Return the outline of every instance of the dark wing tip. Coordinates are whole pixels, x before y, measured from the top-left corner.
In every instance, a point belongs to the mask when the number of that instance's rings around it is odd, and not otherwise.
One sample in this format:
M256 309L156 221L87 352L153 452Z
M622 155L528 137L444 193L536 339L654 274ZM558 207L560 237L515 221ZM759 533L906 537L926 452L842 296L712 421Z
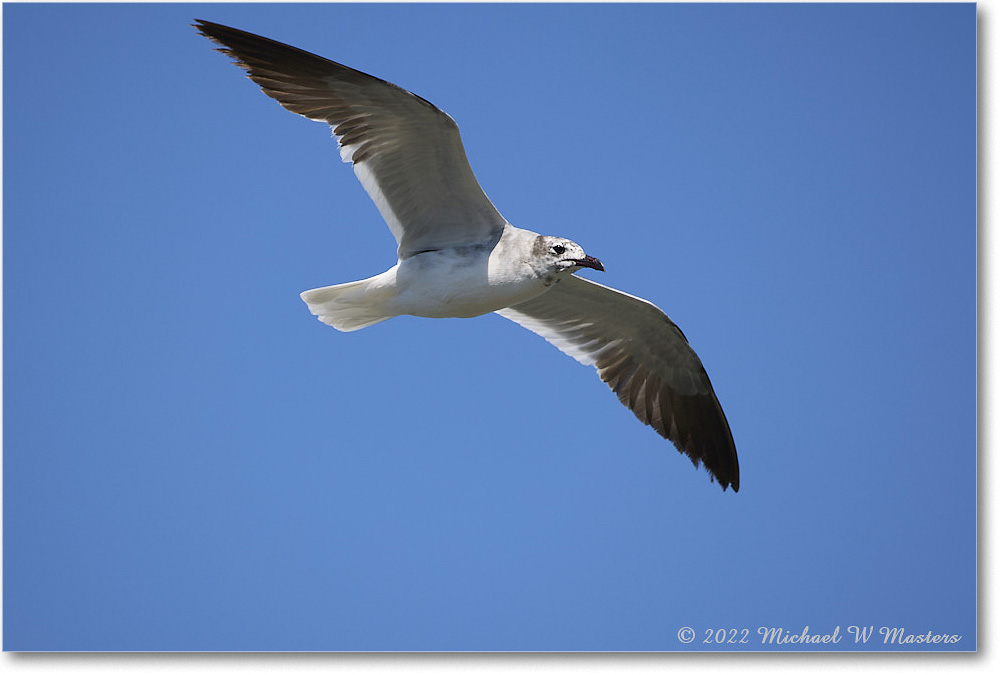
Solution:
M737 452L728 422L714 392L710 389L707 394L683 395L671 394L665 391L660 391L661 423L650 423L651 427L665 438L673 442L679 451L688 456L696 467L703 465L713 481L717 480L724 491L731 486L734 492L739 492L739 468Z
M739 464L735 445L728 422L715 394L710 388L709 393L692 396L682 396L674 409L674 414L687 420L681 425L687 427L688 433L680 437L668 438L697 465L700 461L713 478L718 481L724 491L731 486L734 492L739 492ZM656 429L661 435L665 435L662 430Z
M335 97L336 93L324 78L331 76L341 81L364 85L374 84L389 88L412 98L443 116L452 127L456 125L451 118L429 101L390 82L290 45L249 32L205 20L195 19L192 25L199 33L220 46L217 50L235 60L235 64L247 71L248 76L258 84L269 95L291 111L315 119L323 119L312 107L321 106L314 95L302 102L303 87Z
M671 424L662 428L654 427L658 433L672 441L678 449L689 457L696 466L702 463L713 479L718 480L724 492L730 485L735 493L739 491L739 468L737 452L728 422L706 374L702 374L709 392L701 394L664 396L669 402L669 412L673 417ZM668 413L664 410L665 419Z
M717 480L724 491L731 486L734 492L739 492L739 464L734 440L727 420L704 369L700 368L700 378L707 389L705 393L681 394L669 387L658 375L641 368L630 356L623 359L612 356L606 361L596 363L601 378L614 390L623 405L630 409L641 422L651 427L660 435L674 444L678 451L688 456L695 467L704 466L713 482Z
M312 53L256 34L197 18L192 26L202 35L220 46L219 51L236 60L238 65L252 73L256 69L277 66L314 75L321 74L330 67L353 70Z

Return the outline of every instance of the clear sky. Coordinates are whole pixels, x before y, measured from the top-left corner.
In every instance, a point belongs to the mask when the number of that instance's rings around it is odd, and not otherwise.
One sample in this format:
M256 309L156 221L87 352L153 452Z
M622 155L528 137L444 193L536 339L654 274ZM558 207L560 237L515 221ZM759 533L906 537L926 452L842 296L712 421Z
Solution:
M660 650L795 649L761 645L761 627L843 637L816 649L913 649L884 644L879 627L962 637L939 650L976 647L976 97L975 5L290 6L182 5L3 6L4 648L8 650ZM437 104L456 118L479 182L514 225L571 238L604 261L608 272L583 274L657 303L680 325L704 362L729 419L740 455L741 491L725 492L622 406L595 375L536 336L495 315L469 320L396 319L347 335L320 324L297 297L301 290L371 276L394 264L394 241L323 126L283 111L187 25L194 17L218 21L290 43L397 83ZM745 644L715 644L716 629L748 630ZM868 644L854 645L851 625L876 629Z

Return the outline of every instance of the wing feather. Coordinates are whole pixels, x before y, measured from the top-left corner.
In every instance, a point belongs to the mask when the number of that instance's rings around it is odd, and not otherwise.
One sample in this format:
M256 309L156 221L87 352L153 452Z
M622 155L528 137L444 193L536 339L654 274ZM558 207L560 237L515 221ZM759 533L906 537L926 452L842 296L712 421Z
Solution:
M495 244L506 222L480 187L470 167L454 120L428 101L393 84L294 47L227 26L200 20L194 26L205 36L223 47L219 50L235 59L262 91L293 113L329 124L337 138L343 161L353 164L356 175L386 221L397 242L400 260L421 251L459 246Z
M738 459L730 427L703 365L678 327L656 306L642 299L579 277L571 276L562 280L541 296L496 312L540 335L564 352L586 365L591 365L638 419L672 442L698 466L701 462L723 488L739 489Z

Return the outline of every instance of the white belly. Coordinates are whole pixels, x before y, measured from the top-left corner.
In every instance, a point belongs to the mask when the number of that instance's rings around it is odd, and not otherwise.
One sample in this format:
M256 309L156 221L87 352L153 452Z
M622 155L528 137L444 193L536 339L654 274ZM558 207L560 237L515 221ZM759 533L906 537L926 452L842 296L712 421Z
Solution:
M431 318L464 318L478 316L531 299L546 291L548 287L526 266L511 269L509 265L501 266L493 264L485 251L480 255L470 256L466 253L453 250L447 250L416 255L403 261L394 269L397 292L396 309L398 313Z

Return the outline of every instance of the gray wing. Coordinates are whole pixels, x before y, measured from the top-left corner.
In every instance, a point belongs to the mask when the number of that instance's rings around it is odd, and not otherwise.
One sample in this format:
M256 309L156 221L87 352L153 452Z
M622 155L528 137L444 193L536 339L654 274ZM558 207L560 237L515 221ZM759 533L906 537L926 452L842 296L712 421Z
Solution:
M501 315L540 335L564 352L586 365L594 365L601 377L640 421L652 427L690 457L696 467L701 462L724 489L730 484L735 492L739 490L739 470L737 454L729 426L703 365L678 327L656 306L644 300L582 278L571 276L563 279L542 295L529 301L497 311Z
M263 90L288 110L331 126L338 140L343 161L352 163L358 178L388 224L399 245L398 254L401 260L420 251L496 242L506 222L485 195L470 168L455 120L427 101L388 82L296 48L263 37L199 19L194 26L205 36L224 47L220 51L232 57Z

